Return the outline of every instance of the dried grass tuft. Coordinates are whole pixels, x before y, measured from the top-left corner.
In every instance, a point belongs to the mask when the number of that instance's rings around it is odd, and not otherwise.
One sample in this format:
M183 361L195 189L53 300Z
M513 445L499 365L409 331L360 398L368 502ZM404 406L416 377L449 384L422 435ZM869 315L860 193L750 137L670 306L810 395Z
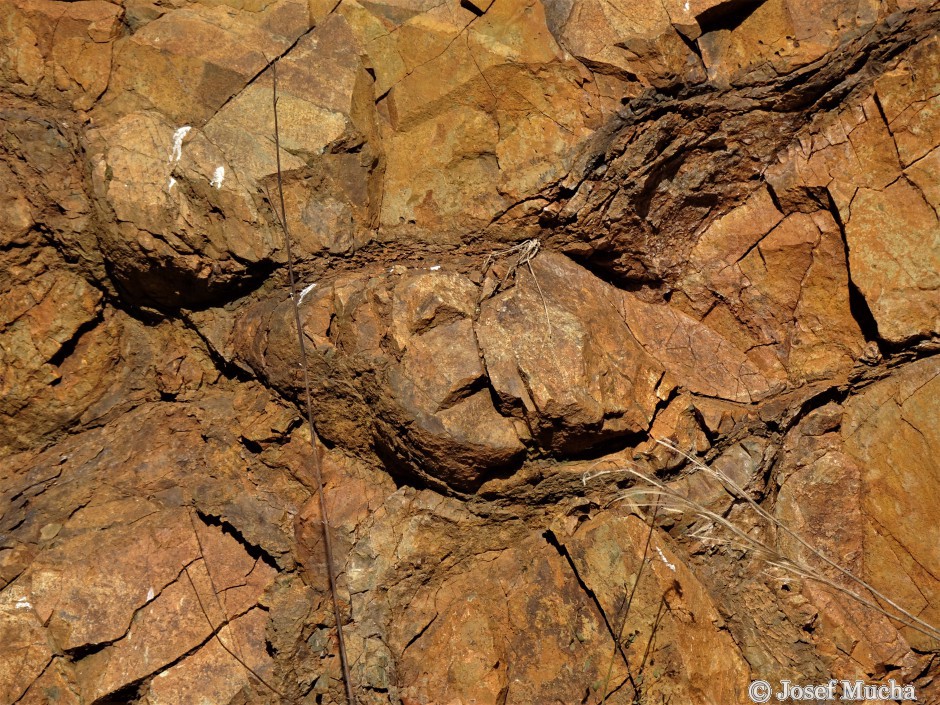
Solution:
M780 551L765 540L745 531L732 521L674 490L659 480L635 467L628 467L585 473L582 479L584 484L605 474L625 474L639 483L617 496L614 501L629 502L636 510L655 507L657 511L693 515L705 521L705 526L689 535L705 542L732 546L748 552L769 566L805 580L810 580L824 585L881 614L891 620L940 642L940 630L898 605L895 601L824 554L766 510L721 470L707 465L668 441L655 439L658 444L680 455L700 472L720 483L727 492L745 504L765 527L781 533L795 541L823 564L842 576L846 584L842 584L824 574L821 570L784 555Z
M515 257L493 291L488 295L492 295L504 289L507 282L513 278L519 267L524 266L528 268L542 301L546 320L548 338L552 339L552 325L547 302L537 277L530 262L539 254L541 247L541 242L536 238L532 238L505 249L490 253L484 262L483 271L484 278L499 259Z

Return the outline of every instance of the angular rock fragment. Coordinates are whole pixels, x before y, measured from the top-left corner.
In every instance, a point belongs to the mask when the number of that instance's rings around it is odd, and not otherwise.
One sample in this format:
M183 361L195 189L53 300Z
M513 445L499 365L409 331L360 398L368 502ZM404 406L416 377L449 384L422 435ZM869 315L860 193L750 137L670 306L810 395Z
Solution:
M767 0L763 2L724 2L699 19L705 32L698 42L710 80L720 83L733 83L752 71L761 79L767 80L778 76L785 76L823 56L841 43L856 37L872 26L879 17L879 3L869 0L845 3L833 3L817 0L808 3L801 0Z
M677 82L693 83L702 81L705 77L701 61L680 36L680 32L692 34L694 40L700 32L693 13L714 2L696 2L693 10L689 3L675 2L650 4L621 0L575 0L553 3L556 13L553 32L563 46L592 70L602 74L611 74L627 81L635 81L644 86L666 87ZM567 9L567 17L562 14Z
M258 276L252 270L270 259L277 248L274 231L259 214L257 202L248 188L249 181L231 167L222 151L189 125L175 126L158 113L144 112L128 115L105 127L89 131L89 157L93 186L99 209L110 224L99 236L99 245L109 265L110 273L125 294L140 303L197 308Z
M561 178L571 156L571 149L593 131L602 110L611 105L605 97L581 91L580 85L592 78L563 52L548 30L542 2L517 3L500 0L486 4L485 10L451 0L399 21L390 19L382 3L362 4L373 12L344 8L372 59L381 139L385 155L385 185L380 222L387 228L401 227L458 240L470 228L483 227L533 191Z
M557 539L569 556L578 577L597 599L610 624L618 624L625 619L624 628L628 641L623 653L631 668L643 670L642 680L634 672L634 680L644 697L655 700L663 697L705 702L736 702L747 686L749 671L747 663L728 643L728 634L713 631L713 625L721 619L706 588L695 577L662 534L656 532L651 541L642 575L639 571L649 530L637 517L608 516L583 523L572 536L561 535ZM640 580L628 614L624 606L636 580ZM684 673L681 685L661 676L672 672ZM713 659L714 652L722 654L723 658Z
M271 58L281 55L310 27L307 4L296 0L278 0L254 12L237 13L224 6L198 3L169 12L147 23L136 32L116 43L109 89L102 102L102 115L112 118L148 109L157 109L176 125L193 124L202 127L208 119L264 69Z
M656 392L663 373L661 365L644 351L619 315L616 292L563 256L544 254L532 262L532 272L519 268L517 286L483 303L477 329L489 378L505 412L522 416L542 446L564 452L581 450L593 443L628 433L641 433L649 427L658 399Z
M146 705L170 705L186 701L209 700L213 702L231 702L238 693L250 687L251 679L259 676L267 680L272 678L272 662L264 647L264 629L267 618L263 609L254 609L219 630L218 636L190 656L159 674L152 680L142 701ZM236 654L244 663L239 662L231 653Z
M940 220L918 189L909 182L900 180L882 191L859 189L852 202L852 214L845 226L853 280L864 296L878 325L879 336L896 343L937 333L940 329Z
M431 698L472 699L478 702L530 703L533 691L524 684L537 683L539 696L566 702L597 692L604 682L612 644L603 616L581 588L568 563L544 540L534 537L488 561L479 561L441 586L434 594L420 593L413 599L414 609L431 611L431 623L409 643L396 641L404 687L403 696L417 703ZM613 688L625 680L625 668L620 661L614 665Z
M879 383L847 404L841 431L846 453L854 458L860 469L860 507L865 517L865 575L875 586L896 596L899 602L929 623L936 624L940 618L936 596L940 590L940 577L936 573L940 543L936 539L937 525L928 519L937 506L938 466L935 448L938 441L936 422L940 370L934 358L917 362L895 378ZM926 643L921 635L905 629L904 636L913 645Z
M86 0L78 2L59 2L20 0L5 4L0 15L0 43L3 47L0 57L0 71L5 83L16 94L82 110L89 110L109 86L114 42L123 34L123 11L120 6L98 0Z
M30 601L28 592L20 587L5 589L0 595L0 635L2 639L0 649L0 695L4 702L14 703L18 701L41 675L53 659L54 653L40 619Z
M84 364L69 359L72 345L83 348L83 335L101 313L102 294L79 276L63 270L49 271L42 266L42 257L33 262L11 267L8 273L12 285L8 290L0 292L0 335L4 336L0 350L0 416L4 421L0 435L0 445L6 449L28 447L33 441L61 428L78 418L95 399L97 377L94 373L103 360L89 360ZM33 405L37 397L45 400L41 415Z

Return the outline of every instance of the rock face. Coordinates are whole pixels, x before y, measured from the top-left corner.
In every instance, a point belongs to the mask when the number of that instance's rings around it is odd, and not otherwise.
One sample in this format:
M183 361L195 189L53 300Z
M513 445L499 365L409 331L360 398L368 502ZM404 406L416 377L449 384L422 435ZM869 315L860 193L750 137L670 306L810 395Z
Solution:
M9 0L0 18L0 704L342 703L344 698L293 307L304 336L343 628L358 702L377 705L694 702L743 703L751 679L895 681L916 686L919 702L940 702L940 582L938 394L940 333L940 7L924 1L494 0L187 1ZM298 277L296 301L288 284L272 106L276 78L284 208Z

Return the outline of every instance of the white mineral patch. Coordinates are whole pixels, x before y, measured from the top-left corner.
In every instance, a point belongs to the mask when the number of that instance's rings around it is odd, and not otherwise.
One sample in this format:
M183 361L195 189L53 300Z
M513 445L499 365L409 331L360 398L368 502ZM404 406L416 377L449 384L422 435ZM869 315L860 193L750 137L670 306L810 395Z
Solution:
M224 180L225 174L225 170L223 166L220 166L215 169L210 185L218 189L220 188Z
M191 126L182 126L174 132L172 151L171 150L170 161L174 163L179 161L181 157L181 153L182 143L187 134L191 130Z
M312 283L303 289L300 293L298 304L302 304L304 299L317 285L317 283Z
M662 561L672 572L676 572L676 566L668 561L661 549L658 547L656 547L656 551L657 551Z

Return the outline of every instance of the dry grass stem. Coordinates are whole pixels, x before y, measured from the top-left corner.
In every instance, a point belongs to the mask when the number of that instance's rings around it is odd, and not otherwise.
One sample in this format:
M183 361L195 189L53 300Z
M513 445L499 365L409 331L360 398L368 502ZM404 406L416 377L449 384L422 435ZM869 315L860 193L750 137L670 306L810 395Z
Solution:
M277 83L277 61L272 62L274 130L277 172L277 182L280 211L277 219L285 237L289 282L293 313L296 328L305 395L307 420L312 448L312 465L316 493L318 497L327 573L334 616L343 682L348 705L355 705L356 699L353 687L345 645L341 611L339 605L336 572L330 527L329 513L324 491L318 436L313 418L311 386L307 360L305 338L302 327L291 240L286 214L280 154Z
M709 524L689 535L699 540L731 546L751 553L768 565L800 578L823 584L894 621L940 642L940 630L917 617L866 582L829 558L768 512L721 470L708 466L669 442L657 439L657 443L681 455L699 471L716 480L734 497L744 502L766 525L793 539L816 558L837 572L860 590L837 582L820 571L786 556L766 541L746 532L726 517L681 494L654 477L635 468L629 467L585 473L581 480L586 483L601 476L615 473L627 475L642 484L631 488L618 495L613 501L627 501L636 509L663 506L664 511L675 511L699 517ZM863 592L871 595L874 600L864 597ZM710 533L719 530L721 535Z
M532 238L505 249L491 253L487 257L484 263L483 271L485 275L496 262L497 260L515 256L514 260L509 266L506 273L500 280L494 292L495 293L503 289L507 281L514 275L518 268L524 265L528 268L541 298L543 304L549 340L552 336L552 326L546 299L531 264L532 260L536 257L542 245L538 239Z

